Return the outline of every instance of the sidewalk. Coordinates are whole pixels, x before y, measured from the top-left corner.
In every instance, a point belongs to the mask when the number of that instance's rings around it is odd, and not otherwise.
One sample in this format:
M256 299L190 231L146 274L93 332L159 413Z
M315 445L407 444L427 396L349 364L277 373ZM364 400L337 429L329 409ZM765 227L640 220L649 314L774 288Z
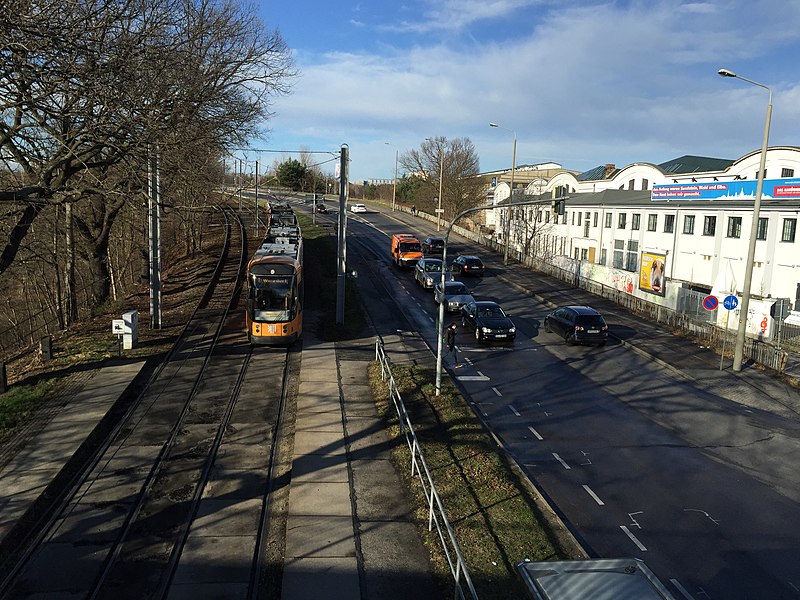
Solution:
M412 518L412 509L389 458L392 445L403 441L391 441L382 420L377 414L367 378L368 363L374 358L374 340L370 338L336 343L318 341L313 335L311 326L304 330L302 362L298 395L294 450L281 599L301 600L317 597L330 599L399 600L412 596L422 599L441 597L430 570L428 550L423 546Z

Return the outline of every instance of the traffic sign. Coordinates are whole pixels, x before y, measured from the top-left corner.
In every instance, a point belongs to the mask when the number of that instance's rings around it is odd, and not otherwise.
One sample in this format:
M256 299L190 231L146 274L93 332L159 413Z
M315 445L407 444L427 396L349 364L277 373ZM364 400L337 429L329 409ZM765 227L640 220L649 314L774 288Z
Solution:
M727 310L731 310L735 309L738 305L738 298L734 295L729 295L723 300L723 305Z
M715 310L718 306L718 301L717 296L709 295L704 298L702 303L704 308L709 311Z

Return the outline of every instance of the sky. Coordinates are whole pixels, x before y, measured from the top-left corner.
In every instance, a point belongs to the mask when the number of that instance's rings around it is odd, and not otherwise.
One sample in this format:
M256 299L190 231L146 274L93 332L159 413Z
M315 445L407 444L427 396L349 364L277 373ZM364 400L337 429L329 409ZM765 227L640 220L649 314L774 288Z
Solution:
M482 172L510 168L515 134L517 166L553 162L580 172L609 162L620 168L636 162L660 163L688 154L734 160L761 148L769 91L738 78L719 77L721 67L773 89L770 146L800 144L800 0L719 0L700 2L669 0L432 0L294 1L254 0L266 28L279 31L291 52L298 74L289 94L274 99L265 137L254 142L246 160L270 164L305 149L321 164L347 143L351 159L350 182L394 177L395 156L419 147L427 137L468 138L475 144ZM266 149L288 151L284 154L261 153ZM332 162L321 167L333 173Z

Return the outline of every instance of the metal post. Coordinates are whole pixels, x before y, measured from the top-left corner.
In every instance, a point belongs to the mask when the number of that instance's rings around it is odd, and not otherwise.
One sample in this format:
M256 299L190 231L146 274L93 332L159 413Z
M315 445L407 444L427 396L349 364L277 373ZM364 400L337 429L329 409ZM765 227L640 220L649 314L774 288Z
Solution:
M255 165L255 232L256 238L258 238L259 232L259 199L258 195L259 191L259 162L260 161L256 160Z
M396 210L396 196L397 178L398 164L399 150L396 149L395 165L394 174L393 186L392 205L392 211Z
M239 211L241 214L242 206L242 187L243 183L242 170L242 160L238 159L239 170L238 173L238 187L239 207Z
M160 249L160 199L159 160L158 151L151 148L149 156L149 174L150 184L149 188L148 211L150 258L149 262L150 272L150 305L151 329L160 329L162 324L161 315L161 272Z
M442 210L442 188L443 180L444 172L443 174L444 160L444 153L440 148L440 162L439 185L439 193L437 211L437 232L441 230Z
M720 69L719 74L724 77L735 77L762 88L766 89L769 93L769 97L762 143L756 193L753 209L753 214L743 286L742 301L740 307L740 319L738 325L734 353L733 370L738 372L742 369L750 296L756 240L758 232L758 224L765 171L772 110L772 90L767 86L736 74L726 69Z
M348 147L342 144L340 157L339 198L338 237L337 254L337 267L336 324L344 324L344 311L346 272L346 232L347 210L348 170Z
M504 265L508 265L508 259L511 233L513 217L513 209L509 205L509 212L507 220L507 230L508 234L505 241L504 261ZM514 141L512 155L512 164L510 188L509 203L510 205L513 201L513 197L515 173L515 162L517 139L515 130L514 132Z

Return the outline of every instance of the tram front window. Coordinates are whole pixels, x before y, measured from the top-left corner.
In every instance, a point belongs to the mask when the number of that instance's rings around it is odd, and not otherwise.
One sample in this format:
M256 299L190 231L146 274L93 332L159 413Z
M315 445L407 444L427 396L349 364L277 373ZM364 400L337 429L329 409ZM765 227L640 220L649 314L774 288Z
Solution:
M264 277L254 276L251 282L252 317L254 321L263 322L283 322L290 321L293 317L293 277Z

